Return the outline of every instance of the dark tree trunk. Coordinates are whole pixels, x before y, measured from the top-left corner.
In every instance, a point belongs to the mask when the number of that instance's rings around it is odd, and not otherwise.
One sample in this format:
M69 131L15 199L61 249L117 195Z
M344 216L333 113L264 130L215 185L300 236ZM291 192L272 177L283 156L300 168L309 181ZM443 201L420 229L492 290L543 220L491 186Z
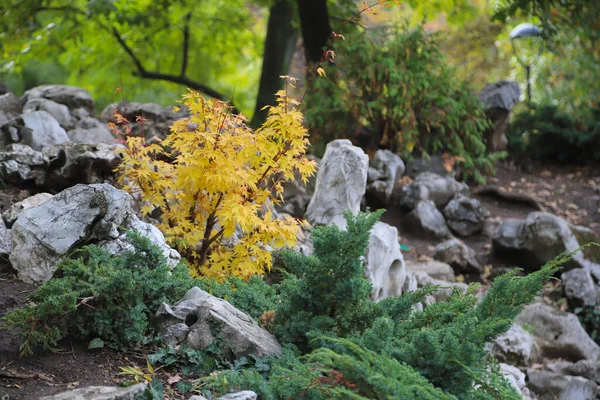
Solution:
M298 4L300 23L303 39L306 58L308 63L316 63L322 60L324 50L330 38L332 32L328 10L327 0L298 0Z
M282 80L279 76L288 74L289 68L296 45L298 35L297 30L293 25L294 11L294 6L290 0L276 0L275 4L270 8L270 13L269 17L265 42L261 75L258 94L254 114L250 125L255 128L261 125L267 117L267 110L262 110L263 106L275 104L275 93L282 88Z

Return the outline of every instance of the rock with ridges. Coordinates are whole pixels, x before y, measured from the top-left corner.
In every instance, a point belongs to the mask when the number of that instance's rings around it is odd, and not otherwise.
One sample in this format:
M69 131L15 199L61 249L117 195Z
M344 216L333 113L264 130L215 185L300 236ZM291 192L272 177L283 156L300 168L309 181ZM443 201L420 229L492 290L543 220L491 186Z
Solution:
M35 207L51 199L54 195L47 193L38 193L12 205L9 209L2 213L2 217L7 226L11 227L17 219L20 214L24 211L30 208Z
M147 385L146 383L139 383L134 385L125 387L92 386L84 388L80 388L50 396L41 397L39 400L136 400L146 391Z
M118 139L114 137L107 125L96 119L91 117L87 117L77 122L75 127L67 132L67 134L72 142L95 145L96 144L104 144L113 145L119 143Z
M562 358L566 360L576 361L584 359L592 360L598 362L600 355L600 347L589 336L581 325L578 319L574 314L563 312L547 304L537 302L527 306L516 318L516 323L533 325L535 328L533 334L538 340L543 355L552 358Z
M29 146L15 143L6 146L4 150L0 152L0 177L3 181L11 183L17 186L23 186L34 183L36 180L45 175L49 160L40 152L34 150Z
M449 264L457 271L468 273L480 273L483 269L476 257L476 252L458 239L451 239L437 245L434 250L434 259Z
M94 145L68 142L60 145L47 147L43 149L43 154L49 161L49 167L47 173L41 178L36 183L38 187L49 188L56 190L67 188L79 183L87 184L102 183L108 178L114 176L114 170L122 160L117 153L118 146L105 144L98 144Z
M594 281L590 272L582 268L577 268L562 274L561 279L564 289L566 297L577 306L585 305L586 306L595 306L598 302L598 298L600 294L600 290L598 286Z
M95 185L77 185L63 191L41 205L24 211L19 217L12 227L13 250L9 258L20 279L30 283L43 283L51 278L61 259L73 249L91 242L99 242L122 239L122 234L118 228L122 227L126 229L139 228L143 222L139 221L131 209L132 199L128 194L107 184L97 184ZM161 248L165 257L174 256L178 259L169 259L171 265L176 264L181 257L165 244L163 235L154 231L155 236L149 237L152 242Z
M168 340L166 344L173 345L184 343L194 349L202 350L213 342L217 333L214 329L218 330L220 337L227 345L222 349L228 357L235 359L252 354L260 356L277 355L281 353L281 346L275 337L270 333L257 325L249 316L238 310L228 302L213 296L197 287L194 287L187 292L183 299L171 306L165 303L160 306L156 314L157 322L164 340ZM181 324L189 325L189 330L183 342L176 340L178 335L181 336L183 330ZM177 334L173 334L173 329L177 330Z
M446 219L446 223L451 230L464 237L472 235L482 230L486 219L489 215L489 211L483 207L477 199L470 198L460 195L450 201L443 210L443 214Z
M40 111L35 111L25 114L20 117L23 121L25 129L20 132L22 144L28 145L35 150L42 150L44 147L64 143L69 141L66 131L60 126L56 119L44 110Z
M526 367L532 363L537 362L541 354L540 348L536 341L535 337L528 332L521 326L517 324L513 324L509 330L503 334L497 337L487 346L491 352L499 361L508 363L513 365Z
M328 144L317 175L315 192L307 208L306 219L313 225L329 225L336 216L343 215L344 211L349 210L355 214L360 210L360 203L365 193L368 167L368 157L360 148L353 146L349 140L342 139L333 141Z
M36 98L43 98L51 100L57 103L66 105L71 110L79 108L83 108L91 114L94 112L94 101L89 92L82 88L73 86L63 85L44 85L35 87L25 92L23 98L27 102Z
M587 242L600 240L587 228L570 225L567 221L549 213L543 212L532 212L523 220L508 219L502 222L495 234L492 243L495 251L513 260L520 266L532 270L536 270L556 257L566 252L573 252ZM583 268L589 270L596 278L600 280L600 255L595 248L590 247L573 254L571 260L565 262L564 267L568 269L577 268Z
M595 400L600 393L598 385L593 381L580 377L558 374L553 372L541 370L528 369L527 373L528 379L528 388L538 395L538 399L543 400L559 399L560 400Z
M59 123L61 127L67 130L71 128L73 124L73 119L69 111L69 109L66 105L57 103L51 100L40 98L35 98L28 101L23 107L23 114L38 111L44 111L48 113Z
M434 202L430 200L419 201L417 206L406 216L406 221L411 230L422 237L436 239L446 239L452 236L446 224L444 217L436 207Z
M431 200L439 207L445 206L450 200L458 194L467 194L469 189L466 184L458 182L450 177L443 177L433 173L425 172L418 175L414 181L401 188L400 199L400 205L411 210L415 208L421 200Z
M404 173L405 167L403 160L396 154L389 150L378 150L374 155L371 161L371 166L374 171L369 171L368 177L369 183L366 193L369 201L373 202L378 205L385 206L389 203L398 177Z
M454 271L450 265L445 263L434 260L425 261L423 262L418 262L410 260L405 261L407 270L418 271L424 271L433 278L436 279L448 282L456 282L456 279Z
M600 384L600 363L592 360L581 360L574 363L563 361L556 362L547 366L550 371L559 373L563 375L580 376Z
M16 118L21 114L22 110L20 101L14 94L9 92L10 93L0 94L0 126L4 125L8 121L14 118Z

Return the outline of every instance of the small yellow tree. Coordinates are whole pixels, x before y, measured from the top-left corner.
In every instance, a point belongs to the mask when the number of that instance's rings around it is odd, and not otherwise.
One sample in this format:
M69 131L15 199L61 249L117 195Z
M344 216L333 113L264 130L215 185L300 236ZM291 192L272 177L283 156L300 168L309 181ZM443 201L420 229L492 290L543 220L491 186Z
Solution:
M303 115L297 110L298 102L287 96L287 90L277 92L277 105L270 108L266 122L256 132L246 126L240 116L232 115L226 103L203 98L199 93L191 91L184 98L183 103L190 111L190 117L176 121L171 128L171 133L160 142L147 145L143 137L125 136L122 154L123 160L118 169L120 182L126 190L140 190L147 204L141 211L147 213L156 208L161 212L160 228L169 242L187 258L194 274L219 278L232 274L243 278L263 273L270 268L272 261L271 253L268 248L275 249L296 244L301 225L306 224L293 218L275 219L269 207L281 201L283 190L282 182L293 180L298 173L304 182L315 172L315 163L305 158L305 150L309 144L307 131L302 124Z

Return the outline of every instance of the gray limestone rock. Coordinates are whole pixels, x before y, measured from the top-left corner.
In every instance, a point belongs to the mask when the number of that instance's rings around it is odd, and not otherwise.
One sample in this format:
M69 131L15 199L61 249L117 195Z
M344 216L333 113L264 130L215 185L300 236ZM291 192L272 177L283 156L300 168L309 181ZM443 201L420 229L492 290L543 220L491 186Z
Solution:
M476 252L458 239L451 239L437 245L434 249L434 259L451 265L455 270L455 272L474 273L480 273L483 269L476 257Z
M413 232L425 238L438 239L446 239L452 237L443 215L437 209L434 202L430 200L425 200L419 202L415 208L411 212L407 214L406 219L408 225Z
M217 334L226 345L223 349L226 356L235 359L252 354L260 356L277 355L281 353L281 346L277 340L272 334L260 327L247 315L238 310L226 301L213 296L197 287L194 287L187 292L183 299L173 305L162 304L156 314L156 319L164 340L170 345L177 345L183 343L195 349L201 350L212 344ZM186 331L182 324L190 328ZM181 341L182 336L186 337Z
M317 175L315 191L307 208L306 219L313 225L329 225L336 216L342 215L347 209L355 214L359 211L361 201L365 193L368 167L368 157L360 148L353 146L349 140L342 139L333 141L328 144Z

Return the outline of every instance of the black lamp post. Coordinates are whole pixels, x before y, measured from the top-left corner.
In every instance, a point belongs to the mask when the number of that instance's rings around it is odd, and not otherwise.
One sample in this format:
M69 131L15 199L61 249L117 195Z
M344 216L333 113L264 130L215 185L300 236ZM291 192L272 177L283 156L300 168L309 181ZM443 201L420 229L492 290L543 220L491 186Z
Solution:
M527 86L527 101L529 109L531 110L531 91L530 74L533 57L537 56L541 50L541 30L536 26L530 23L524 23L515 27L510 34L510 38L513 51L517 60L526 70ZM532 44L536 44L538 48L537 49L529 48L534 51L535 54L531 57L522 58L526 54L519 55L518 47L516 43L517 41L524 44L527 43L529 47L533 47Z

